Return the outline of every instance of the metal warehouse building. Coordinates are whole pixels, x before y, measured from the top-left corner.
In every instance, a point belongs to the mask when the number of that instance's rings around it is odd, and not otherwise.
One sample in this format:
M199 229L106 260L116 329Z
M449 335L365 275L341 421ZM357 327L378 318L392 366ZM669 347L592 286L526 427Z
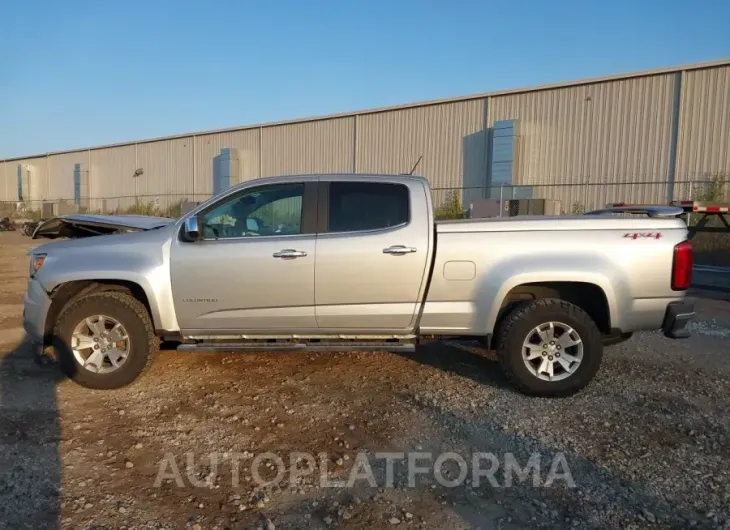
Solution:
M466 204L481 197L550 198L559 200L565 212L577 204L590 208L614 200L641 202L691 198L690 182L719 176L730 179L730 60L531 88L519 89L293 121L258 125L0 160L0 201L37 205L44 201L85 207L92 211L109 211L145 200L164 206L180 199L203 200L219 188L263 176L317 172L406 173L422 158L415 172L430 179L438 203L453 189Z

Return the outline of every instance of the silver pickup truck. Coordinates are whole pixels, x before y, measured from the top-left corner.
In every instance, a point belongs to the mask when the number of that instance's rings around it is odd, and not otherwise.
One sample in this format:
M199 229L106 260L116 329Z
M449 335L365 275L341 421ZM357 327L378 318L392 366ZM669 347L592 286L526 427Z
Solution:
M349 350L413 351L422 340L477 340L495 352L509 380L523 393L545 396L566 396L586 386L598 371L605 345L625 340L638 330L660 330L670 339L689 336L685 325L694 316L693 305L684 299L691 280L692 248L685 223L675 217L682 210L658 207L590 212L594 215L434 221L430 186L423 177L404 175L309 175L258 179L220 193L178 219L128 216L73 215L49 220L38 227L34 237L72 239L48 243L30 251L29 277L24 312L24 327L33 340L52 347L64 372L81 385L102 390L128 385L140 375L159 348L160 341L175 341L180 351Z

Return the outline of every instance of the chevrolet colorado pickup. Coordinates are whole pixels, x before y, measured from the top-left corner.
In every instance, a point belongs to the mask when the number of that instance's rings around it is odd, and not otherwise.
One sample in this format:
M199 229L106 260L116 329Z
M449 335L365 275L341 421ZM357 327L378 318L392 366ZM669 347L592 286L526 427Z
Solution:
M685 324L694 317L693 305L684 298L691 280L692 248L685 223L676 217L681 209L655 207L602 210L578 216L526 217L434 221L430 186L424 177L404 175L308 175L257 179L224 191L177 219L147 217L74 215L47 220L37 228L34 237L65 238L31 249L23 325L32 340L52 348L64 373L81 385L102 390L130 385L143 371L164 341L176 341L180 351L380 350L411 353L422 340L477 340L494 351L509 380L524 394L565 397L587 386L599 369L605 345L625 340L639 330L658 330L671 339L689 336Z

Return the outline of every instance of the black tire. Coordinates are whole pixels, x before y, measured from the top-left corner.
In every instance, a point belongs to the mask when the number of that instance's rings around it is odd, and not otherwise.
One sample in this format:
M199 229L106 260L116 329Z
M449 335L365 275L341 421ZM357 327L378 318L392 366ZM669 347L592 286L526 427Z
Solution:
M496 349L498 359L508 379L519 391L529 395L547 397L564 397L574 394L589 384L599 369L603 352L602 335L596 324L587 313L577 306L560 299L546 298L523 303L514 308L505 318L498 331ZM575 372L566 378L558 381L548 381L540 379L528 370L523 359L523 343L530 332L539 325L551 321L561 322L573 328L580 336L583 346L583 359Z
M115 291L104 291L83 296L71 302L61 313L54 330L53 345L61 370L70 378L82 386L94 389L116 389L129 385L139 377L159 350L159 341L154 332L153 326L145 305L129 294ZM116 370L110 373L100 374L87 370L77 361L70 346L74 329L83 319L100 314L113 318L123 325L129 337L129 355L126 361Z

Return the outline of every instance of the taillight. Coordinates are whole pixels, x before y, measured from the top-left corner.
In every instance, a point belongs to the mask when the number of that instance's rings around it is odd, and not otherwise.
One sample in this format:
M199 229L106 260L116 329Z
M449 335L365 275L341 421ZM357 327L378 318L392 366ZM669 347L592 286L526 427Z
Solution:
M693 259L693 250L691 241L684 241L674 246L674 251L672 271L672 282L671 286L672 290L678 291L687 290L690 286L691 282Z

